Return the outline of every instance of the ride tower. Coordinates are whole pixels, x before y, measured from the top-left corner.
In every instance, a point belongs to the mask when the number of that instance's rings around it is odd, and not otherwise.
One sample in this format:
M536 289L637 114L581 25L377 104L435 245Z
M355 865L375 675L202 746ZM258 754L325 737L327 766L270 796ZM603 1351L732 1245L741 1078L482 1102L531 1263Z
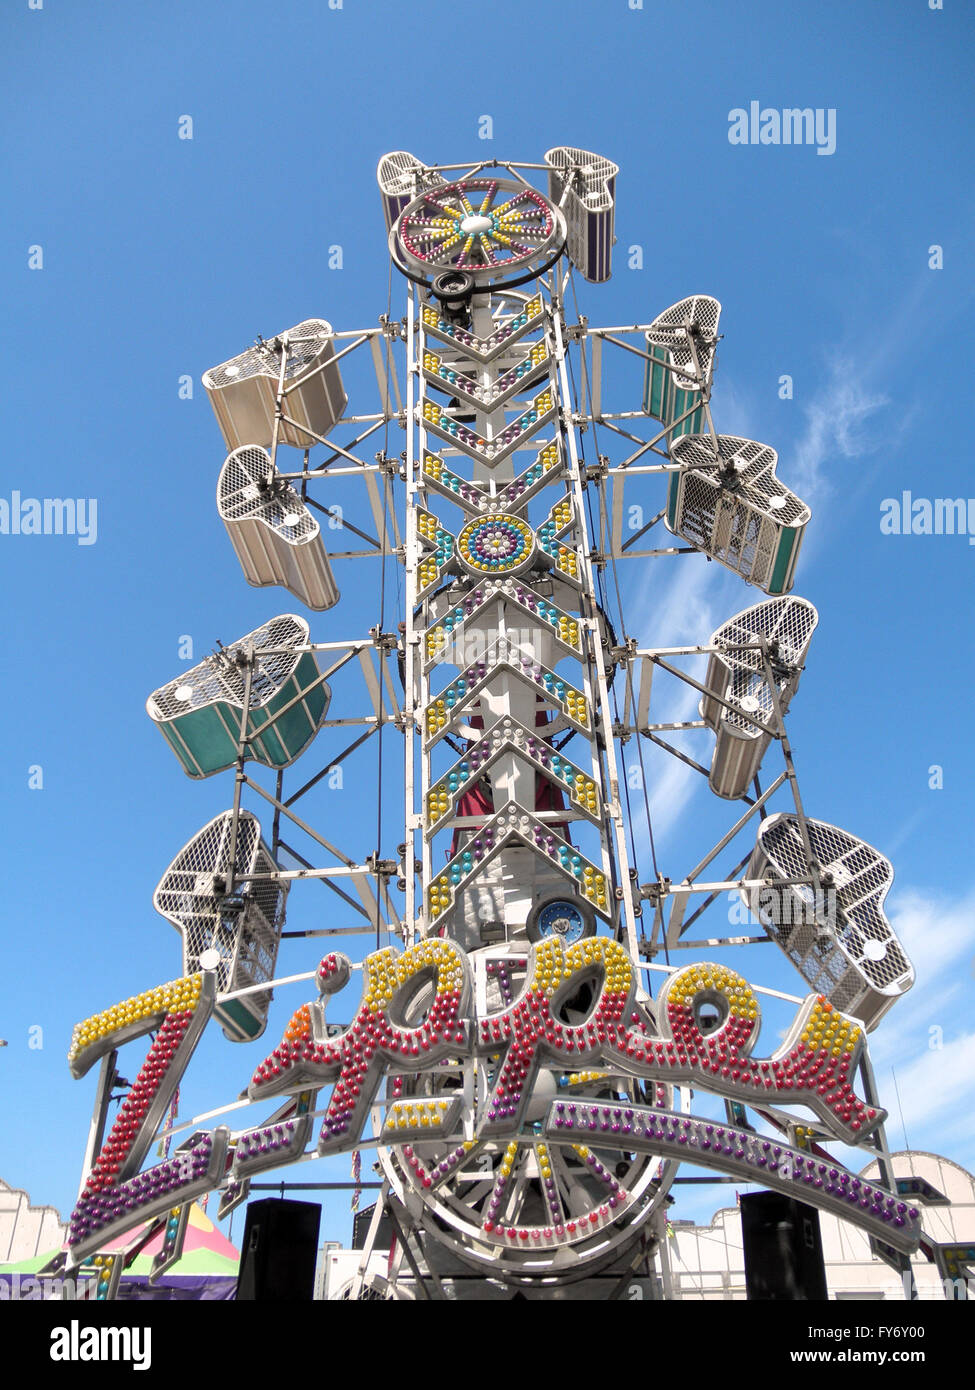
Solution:
M405 909L419 939L445 935L463 946L471 962L476 1015L487 1018L509 1006L533 982L532 946L550 939L585 956L598 931L609 934L636 957L639 901L626 841L608 679L619 661L612 625L598 599L586 510L586 475L571 390L562 279L552 271L571 243L594 280L609 276L616 165L590 156L578 187L565 177L576 151L555 150L548 155L548 198L509 165L458 178L449 170L420 170L402 154L387 156L378 167L393 262L413 284L405 326L415 428L406 455L406 596L407 826L416 835L422 897ZM559 1093L620 1099L620 1079L556 1066L543 1068L517 1103L522 1133L503 1144L490 1141L492 1109L505 1111L501 1053L483 1058L466 1088L483 1116L473 1142L385 1149L382 1171L415 1224L492 1276L577 1278L613 1263L664 1200L669 1182L657 1160L610 1145L597 1156L580 1143L542 1141L539 1123ZM562 1024L584 1025L593 998L592 982L584 979L558 1006ZM629 1080L628 1099L654 1103L657 1087ZM411 798L412 741L419 756L419 787ZM437 1086L464 1089L461 1075L438 1078Z
M595 329L577 309L573 275L597 284L610 279L618 166L578 148L556 147L537 165L428 166L404 151L384 156L377 171L392 264L406 284L405 315L347 334L316 317L245 350L203 376L228 452L218 477L217 509L250 584L283 587L315 615L340 603L335 567L366 557L382 565L379 622L365 637L314 641L308 618L284 612L152 692L146 708L190 778L234 773L232 805L184 844L159 883L153 904L184 937L180 978L77 1025L70 1058L75 1076L102 1062L81 1196L72 1220L68 1265L96 1261L108 1297L128 1256L109 1245L148 1219L167 1239L157 1274L177 1259L189 1202L216 1187L225 1213L244 1200L258 1172L350 1150L373 1158L381 1189L361 1245L329 1284L329 1297L672 1298L665 1229L681 1162L839 1213L868 1231L879 1255L902 1269L919 1242L918 1214L896 1190L865 1036L913 982L913 970L882 912L892 866L864 840L805 814L785 722L819 621L814 605L790 594L809 510L779 479L772 447L715 431L710 408L721 304L692 293L643 324ZM640 648L625 618L621 561L706 554L764 595L693 646ZM175 1123L171 1100L210 1017L232 1042L249 1042L265 1031L275 990L312 978L320 997L299 1007L247 1088L251 1106L278 1105L269 1119L236 1132ZM644 751L651 747L692 767L729 806L730 826L691 868L659 866ZM314 799L329 774L371 743L378 748L375 850L345 850ZM282 978L277 957L296 882L312 880L333 893L325 924L298 937L375 935L375 948L358 961L332 950L310 971ZM774 941L803 978L803 997L760 989L714 955ZM106 1141L104 1131L119 1047L153 1029L157 1040ZM761 926L749 937L720 924L701 941L687 935L708 908L737 891ZM338 515L355 548L335 555L324 542L339 484L365 490L364 516ZM757 1051L763 994L794 1005L794 1020L775 1052ZM374 372L378 407L351 415L345 374L354 355ZM700 697L697 720L660 719L660 684L676 683ZM886 1184L868 1183L839 1165L828 1145L864 1145ZM348 1025L325 1020L330 998L361 975L361 1002ZM403 621L386 626L386 571L403 566ZM383 798L394 738L404 794L402 819ZM612 406L619 359L639 374L632 407ZM151 1143L188 1129L172 1159L142 1172ZM677 543L648 549L646 536L662 522ZM323 740L330 752L314 773L306 764ZM268 838L245 796L271 817ZM364 685L336 703L352 672Z

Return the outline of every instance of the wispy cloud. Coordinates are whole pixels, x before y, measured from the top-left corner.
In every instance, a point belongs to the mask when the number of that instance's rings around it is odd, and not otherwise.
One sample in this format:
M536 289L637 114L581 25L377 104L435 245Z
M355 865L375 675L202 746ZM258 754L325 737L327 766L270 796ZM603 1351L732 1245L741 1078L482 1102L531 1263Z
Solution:
M660 576L648 573L638 589L630 611L639 616L630 625L640 647L695 645L707 642L714 630L747 603L735 603L736 582L721 567L690 555L673 560L670 578L661 586ZM680 760L644 746L644 763L648 770L648 793L655 835L671 833L697 791L705 786L700 774ZM657 669L655 673L650 711L651 722L681 722L698 718L699 692ZM706 765L711 756L710 736L703 731L695 735L691 754ZM706 659L671 658L672 663L701 679ZM645 826L646 818L641 796L633 803L637 823ZM635 752L626 759L629 766L639 761Z
M850 359L836 358L830 363L828 379L804 410L805 428L791 454L786 482L812 508L825 499L833 489L835 473L831 476L829 466L838 459L847 461L877 451L883 441L880 435L866 430L867 423L890 402L887 397L870 389Z
M916 962L925 981L932 982L949 969L954 970L964 961L970 966L975 954L975 890L954 903L916 889L909 888L900 892L890 907L889 917L894 930L910 956Z
M911 814L892 835L884 840L883 851L888 858L895 859L898 850L914 836L918 826L930 816L931 812L930 806L923 806Z
M716 432L748 438L752 437L757 413L757 404L754 398L754 391L732 378L716 372L712 410Z
M899 301L888 305L885 314L872 323L865 345L863 318L857 316L838 338L839 345L828 360L826 379L804 410L804 429L788 457L782 479L814 509L841 486L848 510L874 484L877 467L864 464L869 457L892 454L910 430L924 403L922 391L897 397L897 411L888 411L892 399L876 383L887 382L916 348L919 322L923 320L926 303L936 291L936 277L926 270L917 276ZM960 305L948 317L949 321L960 317ZM860 461L854 471L843 466L855 460ZM814 529L811 538L815 544L822 537Z
M975 1033L969 1029L969 1008L975 952L975 889L954 901L910 887L899 893L887 912L893 928L917 969L918 983L905 1000L898 1002L871 1040L870 1052L884 1102L890 1113L888 1128L892 1136L898 1136L902 1128L912 1146L946 1154L969 1167L975 1159L975 1136L970 1117L975 1105ZM896 1094L891 1073L896 1073Z
M942 1047L927 1049L906 1065L897 1068L897 1087L904 1110L904 1118L909 1139L916 1140L912 1130L953 1121L961 1115L966 1123L967 1138L971 1144L971 1104L964 1101L975 1096L975 1032L966 1032L946 1042ZM896 1103L893 1110L898 1119ZM881 1072L880 1083L885 1081Z
M715 627L735 610L731 607L725 612L726 604L734 601L725 594L734 584L722 568L698 556L678 556L669 562L666 579L653 565L647 565L644 578L636 590L630 607L632 632L640 646L666 646L706 642ZM663 531L663 535L676 545L684 543Z

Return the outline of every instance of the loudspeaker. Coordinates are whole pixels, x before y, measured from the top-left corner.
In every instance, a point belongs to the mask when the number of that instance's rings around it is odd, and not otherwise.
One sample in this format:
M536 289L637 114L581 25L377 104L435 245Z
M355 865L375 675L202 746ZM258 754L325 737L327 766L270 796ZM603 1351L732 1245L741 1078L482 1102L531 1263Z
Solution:
M818 1214L817 1210L777 1192L767 1191L743 1196L740 1201L747 1299L771 1301L824 1301L828 1297Z
M353 1234L351 1248L360 1250L365 1248L366 1239L375 1208L373 1204L356 1213L353 1218ZM376 1249L387 1250L391 1247L393 1236L393 1230L392 1225L387 1216L383 1215L380 1219L375 1245Z
M311 1301L313 1297L321 1208L320 1204L271 1198L251 1203L247 1209L244 1235L236 1296L237 1300L268 1301Z

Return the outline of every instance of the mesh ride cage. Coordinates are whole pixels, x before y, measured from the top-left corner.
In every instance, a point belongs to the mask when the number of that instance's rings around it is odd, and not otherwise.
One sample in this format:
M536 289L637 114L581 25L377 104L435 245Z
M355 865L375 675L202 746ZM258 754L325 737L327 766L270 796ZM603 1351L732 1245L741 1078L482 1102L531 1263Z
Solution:
M709 394L713 375L721 307L717 299L695 294L671 306L655 318L646 333L648 360L645 372L643 410L650 417L660 421L667 431L668 448L680 435L701 433L705 428L703 397Z
M744 900L810 986L840 1010L860 1018L869 1031L914 983L915 972L881 908L893 880L893 869L889 860L862 840L830 824L809 819L805 821L814 862L818 865L822 887L821 893L808 884L783 884L781 880L811 877L798 816L782 812L762 821L747 872L747 879L766 879L765 888L743 890Z
M405 207L422 191L427 191L444 184L445 180L439 172L431 169L410 153L403 151L395 151L384 156L379 163L377 170L377 181L379 185L386 227L388 233Z
M780 712L784 715L798 686L801 672L818 616L812 604L798 597L781 597L755 605L734 616L711 635L709 645L721 648L710 656L704 684L712 694L700 702L700 716L717 736L709 777L710 788L722 798L737 799L743 795L758 772L773 734L765 733L752 721L775 725L774 689ZM736 708L730 709L719 701L727 700Z
M294 762L311 742L327 714L331 689L322 681L315 653L300 650L309 643L309 625L304 619L286 613L263 625L152 693L147 702L147 711L175 752L188 776L199 780L236 765L248 674L251 681L244 756L279 770Z
M681 467L670 475L665 522L669 530L773 596L790 590L805 528L810 518L809 508L775 478L777 454L770 446L734 436L685 435L672 443L671 458Z
M274 469L269 453L261 446L247 445L233 451L224 462L217 484L217 507L249 584L258 587L281 585L316 612L335 606L340 595L331 570L319 524L297 491Z
M232 359L205 372L202 379L229 451L244 445L270 445L273 437L279 387L283 392L283 413L276 440L305 450L334 428L348 402L335 356L332 326L322 319L308 319L269 340L262 340Z
M217 989L222 995L273 980L289 885L287 881L247 878L250 874L275 874L279 868L261 834L258 818L244 809L238 813L234 848L234 813L230 809L211 820L179 852L160 879L153 896L153 907L182 933L183 941L183 974L188 976L213 963L213 957L201 960L209 951L217 953ZM266 990L216 1004L216 1014L228 1039L247 1042L263 1033L273 992Z
M588 282L605 282L611 278L612 249L614 244L615 189L619 166L604 157L573 147L555 147L545 153L545 161L549 166L549 198L563 209L567 227L567 250L573 263Z

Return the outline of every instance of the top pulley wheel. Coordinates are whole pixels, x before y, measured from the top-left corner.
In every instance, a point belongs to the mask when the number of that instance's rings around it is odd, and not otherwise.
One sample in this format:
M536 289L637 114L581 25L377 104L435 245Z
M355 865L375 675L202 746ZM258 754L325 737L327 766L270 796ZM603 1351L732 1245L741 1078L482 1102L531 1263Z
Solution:
M511 180L481 177L438 186L419 195L403 210L389 234L390 254L400 270L410 278L428 287L448 270L471 276L478 290L505 284L509 288L533 279L549 268L562 252L567 232L561 212L539 191Z

